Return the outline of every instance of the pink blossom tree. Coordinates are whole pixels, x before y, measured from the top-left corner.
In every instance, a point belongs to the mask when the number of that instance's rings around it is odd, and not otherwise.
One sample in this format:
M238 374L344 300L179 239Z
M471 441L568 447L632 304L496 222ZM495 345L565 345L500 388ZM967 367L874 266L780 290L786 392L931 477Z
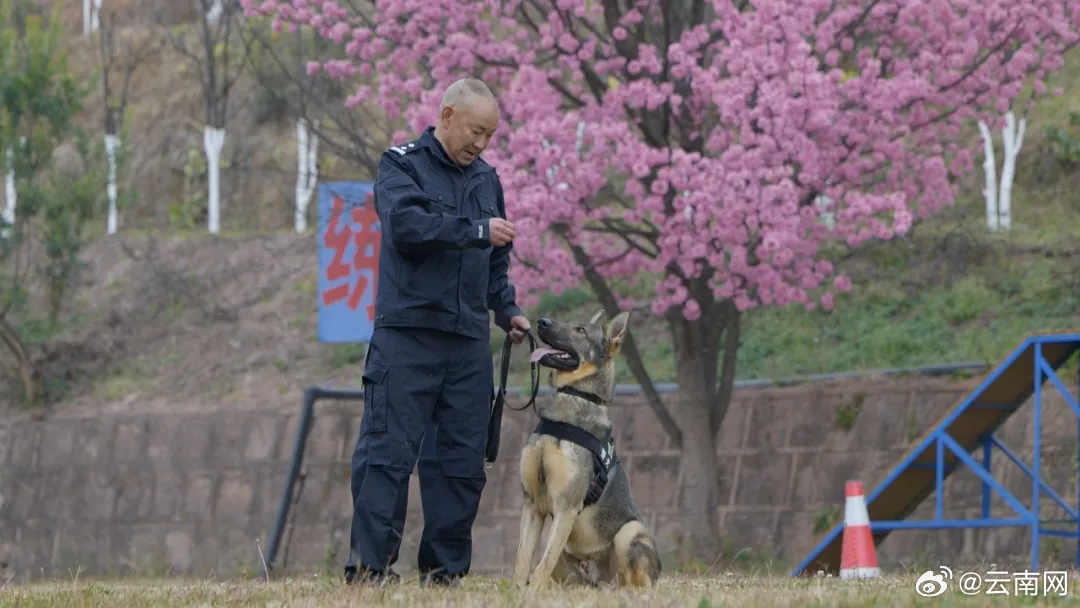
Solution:
M758 306L833 307L835 294L851 287L824 254L829 243L853 248L871 239L889 239L954 201L954 178L970 170L977 140L963 133L979 117L993 124L1029 84L1034 97L1077 39L1080 2L1073 0L380 0L361 6L341 0L241 0L250 15L271 16L276 27L311 27L346 49L347 58L308 66L356 84L348 104L376 104L392 120L404 120L412 131L397 134L402 142L435 121L440 94L451 81L469 75L484 79L500 97L504 124L488 158L505 181L508 213L517 226L513 280L530 298L586 282L609 314L641 303L627 299L618 284L650 276L656 286L648 305L668 323L676 350L678 395L667 404L656 391L632 339L624 345L627 361L672 444L682 449L679 499L684 555L714 561L721 545L716 512L720 501L715 440L731 398L742 314Z

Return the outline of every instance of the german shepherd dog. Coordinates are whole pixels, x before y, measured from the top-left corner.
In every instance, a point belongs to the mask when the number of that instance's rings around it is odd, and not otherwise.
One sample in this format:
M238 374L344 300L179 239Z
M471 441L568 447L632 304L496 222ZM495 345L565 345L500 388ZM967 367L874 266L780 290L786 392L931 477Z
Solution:
M614 454L608 407L614 397L615 361L628 330L629 311L621 312L605 325L601 323L605 311L600 311L586 324L568 324L544 318L537 322L537 338L551 348L536 348L530 359L551 370L549 383L557 392L536 408L542 422L527 440L520 457L520 475L524 499L513 579L516 586L542 587L552 580L560 584L576 583L596 586L600 583L641 587L655 585L662 569L654 538L646 528L633 498L628 476ZM532 560L548 517L552 519L548 541L538 565L529 578ZM606 484L597 498L597 466L607 468ZM599 573L588 575L585 567L591 562ZM585 448L581 443L592 443L594 449ZM569 432L577 441L565 438Z

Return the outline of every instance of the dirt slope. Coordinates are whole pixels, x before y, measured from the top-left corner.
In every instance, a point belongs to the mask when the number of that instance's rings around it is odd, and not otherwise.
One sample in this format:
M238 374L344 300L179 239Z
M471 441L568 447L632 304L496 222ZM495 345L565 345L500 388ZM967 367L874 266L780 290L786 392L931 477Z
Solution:
M224 238L196 237L125 237L100 239L87 250L83 286L69 306L70 329L36 349L51 393L62 400L58 407L117 405L124 407L153 407L155 403L219 403L296 399L307 385L318 383L350 386L358 375L357 347L321 345L316 340L317 309L315 297L316 274L315 243L310 235L270 234L261 236Z

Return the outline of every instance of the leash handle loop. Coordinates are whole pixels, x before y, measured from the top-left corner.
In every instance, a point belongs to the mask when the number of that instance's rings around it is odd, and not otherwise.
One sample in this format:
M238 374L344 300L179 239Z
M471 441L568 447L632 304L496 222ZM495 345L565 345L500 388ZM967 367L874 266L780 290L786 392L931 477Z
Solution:
M516 411L523 411L531 406L535 409L535 402L539 389L540 376L539 365L530 361L531 389L530 399L523 407L517 408L511 407L505 402L506 388L509 376L510 360L513 344L508 332L501 351L499 383L497 390L493 394L492 406L489 419L487 451L485 459L485 467L490 469L497 457L500 444L502 412L504 406ZM530 354L537 348L538 342L530 330L523 330L530 346Z

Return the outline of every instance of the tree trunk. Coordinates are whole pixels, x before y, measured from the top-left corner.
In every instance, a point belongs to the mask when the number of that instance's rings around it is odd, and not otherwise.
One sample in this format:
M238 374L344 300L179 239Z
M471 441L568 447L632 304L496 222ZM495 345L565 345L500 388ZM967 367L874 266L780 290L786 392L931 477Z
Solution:
M677 364L676 377L679 388L675 414L682 433L682 450L679 478L683 541L679 548L679 560L685 564L692 561L706 567L714 567L722 556L722 536L719 524L718 508L728 497L720 495L720 470L716 452L716 437L731 400L740 334L740 314L731 301L712 303L698 320L688 321L678 313L669 317Z
M117 189L117 152L119 145L119 139L115 134L107 132L104 136L105 147L108 165L107 182L108 209L107 222L107 235L113 235L117 232L118 228Z
M16 368L21 377L24 387L24 405L31 408L37 404L38 397L37 384L34 377L32 363L26 350L16 330L0 316L0 341L9 351L16 361Z
M226 135L224 128L219 128L208 125L204 125L204 148L207 161L208 211L208 229L211 234L218 234L220 230L220 161Z
M708 568L720 558L721 548L717 509L719 505L718 487L719 475L712 421L714 405L718 344L708 344L710 336L720 333L707 331L700 320L692 322L678 316L669 320L676 349L676 377L679 388L674 415L682 434L682 449L679 479L680 488L679 497L682 537L678 552L679 561L685 564L695 560Z

